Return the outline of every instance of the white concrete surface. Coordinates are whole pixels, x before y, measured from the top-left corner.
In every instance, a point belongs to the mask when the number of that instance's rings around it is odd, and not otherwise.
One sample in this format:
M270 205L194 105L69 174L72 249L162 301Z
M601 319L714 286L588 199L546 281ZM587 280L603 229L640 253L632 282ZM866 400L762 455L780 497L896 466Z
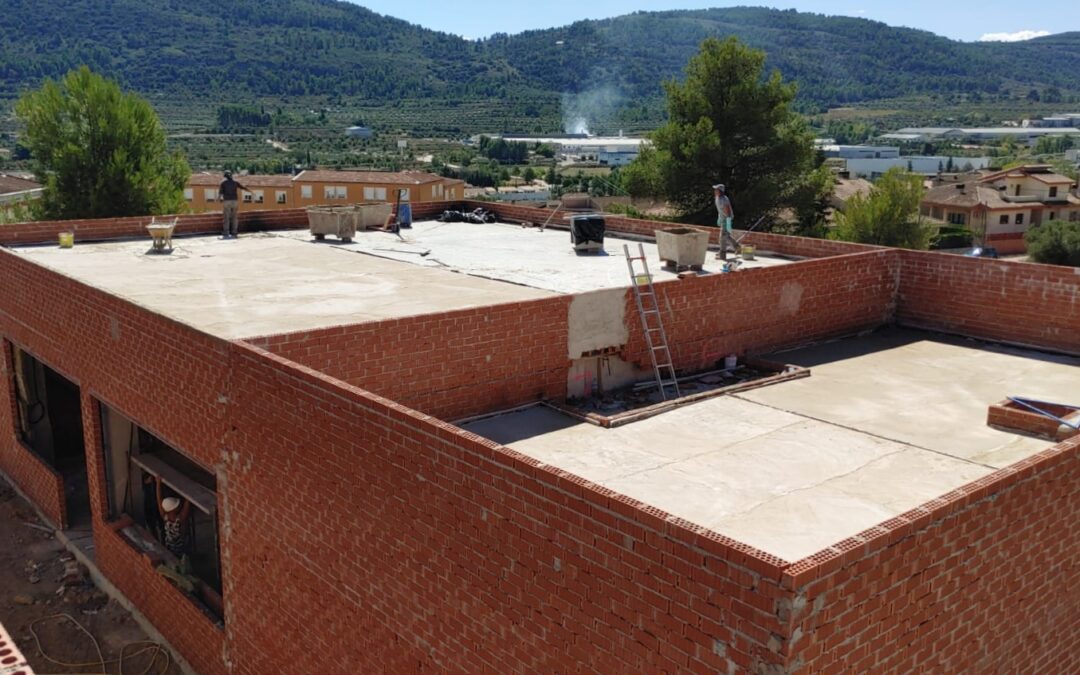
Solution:
M742 398L998 468L1010 465L1047 446L1047 442L995 430L985 425L988 406L1013 395L1055 402L1080 404L1080 359L1057 356L914 331L892 330L853 340L844 340L767 357L812 368L812 378L746 392Z
M603 255L578 255L572 249L569 232L561 230L529 228L506 224L441 223L434 221L422 221L401 232L405 241L392 234L372 231L358 232L352 243L344 244L328 239L328 243L346 250L358 251L427 267L446 268L472 275L568 294L630 285L622 244L629 244L632 256L637 254L637 242L606 235ZM662 269L655 244L645 243L645 249L651 271L657 280L676 278L675 274ZM744 269L791 263L788 259L759 254L756 260L746 262ZM704 268L707 273L719 273L722 264L709 252ZM304 240L311 239L307 231L296 230L276 233L280 236Z
M1080 395L1080 362L1016 350L993 349L977 343L934 339L924 332L890 331L772 357L813 367L812 376L736 395L707 400L611 430L584 424L543 406L468 423L465 428L540 460L789 561L793 562L1049 446L1048 442L992 430L985 426L987 406L1014 392L1075 403Z
M147 255L150 240L80 244L69 250L56 247L28 247L12 249L29 260L211 334L230 339L312 329L548 297L550 292L346 251L330 245L268 234L255 234L228 241L213 236L177 239L171 255Z

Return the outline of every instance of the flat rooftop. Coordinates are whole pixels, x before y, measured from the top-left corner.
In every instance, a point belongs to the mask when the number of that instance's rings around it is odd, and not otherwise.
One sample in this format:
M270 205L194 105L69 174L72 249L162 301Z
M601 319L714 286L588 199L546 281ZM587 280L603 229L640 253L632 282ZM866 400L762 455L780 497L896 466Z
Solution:
M335 246L272 234L252 234L228 241L215 236L178 238L170 255L148 255L149 240L77 244L69 250L56 247L20 247L12 250L26 259L218 337L236 339L374 321L552 296L549 291L399 262L345 250Z
M1013 394L1066 403L1080 403L1080 360L902 329L887 329L873 334L771 355L770 359L811 367L812 376L686 405L650 418L610 430L582 422L542 405L462 424L465 428L529 456L781 558L791 563L1051 446L1050 442L987 428L987 407Z
M50 246L14 247L12 251L45 267L216 336L238 339L421 315L630 285L622 244L637 252L638 241L606 236L604 253L580 255L572 250L568 231L499 224L444 223L424 221L398 235L374 231L361 232L347 245L331 237L316 243L307 229L242 235L239 239L223 240L219 236L176 237L172 254L149 254L149 239L76 244L71 250ZM660 266L655 244L645 243L651 271L658 280L677 277ZM789 258L760 255L743 268L788 264ZM703 273L720 273L720 263L709 252Z
M402 231L402 238L384 232L370 231L358 232L352 243L342 244L328 237L327 242L344 250L364 253L428 268L448 270L565 294L628 286L630 279L622 246L628 243L632 256L637 254L638 240L623 239L610 231L605 237L603 254L577 254L571 247L569 232L565 230L530 228L509 224L477 224L421 221ZM656 244L643 242L653 276L658 280L675 278L676 274L660 266ZM758 254L755 260L745 262L743 269L789 264L792 258ZM720 273L722 264L709 252L704 267L704 273ZM293 230L276 235L306 241L312 237L306 230Z

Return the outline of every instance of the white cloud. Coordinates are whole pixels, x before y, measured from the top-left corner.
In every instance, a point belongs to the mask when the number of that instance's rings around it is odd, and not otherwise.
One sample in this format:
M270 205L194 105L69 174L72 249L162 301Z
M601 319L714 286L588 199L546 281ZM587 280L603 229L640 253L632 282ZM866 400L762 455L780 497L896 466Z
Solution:
M1050 35L1052 32L1045 30L1021 30L1013 33L987 33L982 35L978 40L985 42L1017 42Z

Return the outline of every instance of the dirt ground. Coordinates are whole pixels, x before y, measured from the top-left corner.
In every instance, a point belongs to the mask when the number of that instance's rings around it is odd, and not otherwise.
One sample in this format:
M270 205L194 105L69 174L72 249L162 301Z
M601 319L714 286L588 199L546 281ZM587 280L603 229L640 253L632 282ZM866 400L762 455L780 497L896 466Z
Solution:
M88 673L111 675L180 675L181 671L166 649L152 645L128 612L95 587L86 572L54 537L37 517L32 507L12 490L7 482L0 478L0 619L37 675ZM93 639L81 630L75 622L89 632ZM100 646L100 657L94 639Z

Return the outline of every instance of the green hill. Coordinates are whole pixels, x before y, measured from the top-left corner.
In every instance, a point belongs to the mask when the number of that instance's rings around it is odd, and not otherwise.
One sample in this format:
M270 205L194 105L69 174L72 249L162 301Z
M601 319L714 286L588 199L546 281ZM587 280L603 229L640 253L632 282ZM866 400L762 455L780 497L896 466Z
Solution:
M800 84L800 105L807 109L928 94L961 93L990 95L1056 86L1068 95L1080 89L1074 73L1080 72L1080 34L1063 34L1023 43L972 44L953 41L933 34L859 19L755 8L647 12L473 42L379 15L353 4L331 0L63 0L8 0L0 17L0 96L5 98L84 63L142 93L186 97L199 105L249 97L285 101L292 97L325 96L361 107L430 103L443 109L490 100L494 119L506 120L507 110L530 118L529 127L559 125L555 115L560 97L588 118L595 107L622 108L622 119L657 120L662 80L677 77L703 37L735 35L768 53L769 65ZM479 130L486 124L481 114L468 122Z
M1022 86L1080 89L1075 74L1080 66L1080 33L1063 34L1023 43L962 43L919 30L895 27L863 19L754 8L731 8L694 11L642 12L606 20L578 22L567 27L491 38L488 47L545 90L574 91L612 85L630 97L653 95L658 81L677 75L705 37L734 35L768 54L768 67L778 69L785 77L799 80L801 101L821 107L931 93L967 93L996 94L1004 88Z

